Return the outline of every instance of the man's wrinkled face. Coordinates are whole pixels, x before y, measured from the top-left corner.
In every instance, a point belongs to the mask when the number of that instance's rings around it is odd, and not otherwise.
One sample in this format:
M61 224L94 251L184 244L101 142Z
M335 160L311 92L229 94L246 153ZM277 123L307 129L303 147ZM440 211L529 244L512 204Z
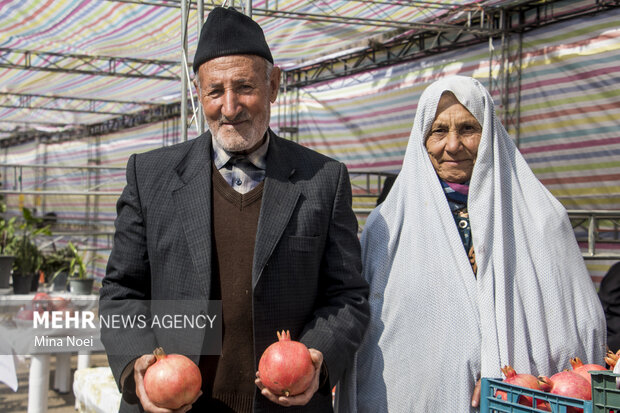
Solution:
M252 150L261 143L269 124L270 116L270 105L276 100L280 78L280 70L274 67L268 74L268 62L262 57L251 55L231 55L211 59L199 67L196 85L208 126L213 136L224 149L230 152L240 152Z
M447 182L458 183L464 183L471 178L483 129L477 120L457 99L451 92L445 92L441 97L437 108L436 115L425 143L432 165L440 178Z

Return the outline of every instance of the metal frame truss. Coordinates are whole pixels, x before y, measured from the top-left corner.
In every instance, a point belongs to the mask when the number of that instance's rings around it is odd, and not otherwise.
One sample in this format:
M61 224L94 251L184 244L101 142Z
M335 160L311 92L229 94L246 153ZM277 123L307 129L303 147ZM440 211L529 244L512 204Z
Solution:
M317 13L310 13L279 9L278 0L265 1L265 8L254 8L248 5L248 0L240 0L241 7L246 14L283 19L299 20L319 22L349 24L353 25L386 27L400 29L451 30L462 30L461 26L457 24L441 23L411 22L386 19L376 19L339 15L327 12ZM445 10L452 14L470 9L480 10L483 8L478 5L443 3L428 1L400 1L354 0L353 3L389 5L419 9ZM197 0L195 4L192 0L184 5L188 0L106 0L108 1L164 7L179 8L188 7L192 9L198 9L207 3L212 7L221 6L224 0L210 1ZM480 32L485 30L473 27L469 30ZM228 5L236 6L234 1L228 1Z
M595 260L616 260L620 259L620 254L605 251L606 245L620 244L620 212L616 210L568 210L567 212L577 239L580 243L587 243L588 247L588 251L583 253L584 259Z
M569 12L563 14L554 10L554 4L566 0L551 0L543 2L532 0L512 5L506 8L480 9L467 12L458 24L451 24L459 30L419 30L405 36L400 36L386 42L372 42L362 50L287 70L286 74L290 77L289 87L301 87L377 68L414 60L424 57L484 42L491 38L504 37L511 33L520 33L549 24L580 16L599 12L620 5L618 0L598 0L577 13Z
M177 102L172 104L162 105L143 110L136 113L116 117L99 123L88 125L76 125L76 127L69 130L54 132L28 131L21 132L8 138L0 139L0 148L4 148L38 139L41 142L58 142L108 134L122 130L136 127L140 125L164 121L169 119L178 118L181 114L181 104Z
M289 79L284 72L279 97L278 96L279 102L277 114L277 131L279 135L293 141L298 142L299 140L300 88L295 87L293 88L289 87L288 83Z
M55 53L18 49L0 48L0 67L13 69L42 71L92 75L167 80L178 81L179 77L174 70L180 63L173 61L169 61L116 57L94 56L87 55Z
M489 39L489 65L488 88L492 96L497 96L498 101L497 112L509 134L515 137L516 145L519 146L520 132L520 100L521 96L522 50L523 31L512 32L508 25L508 14L502 12L501 19L502 33L500 37L500 48L494 48L493 39Z
M553 0L545 2L526 1L502 8L468 11L461 22L462 30L456 31L436 31L428 30L416 31L406 36L397 37L384 43L374 42L362 50L285 71L284 76L285 89L299 88L378 68L414 60L424 57L484 42L490 42L489 88L490 92L499 96L498 111L506 128L516 140L516 146L520 145L520 108L522 64L521 58L523 33L532 29L568 19L600 12L620 5L618 0L598 0L577 13L569 12L563 14L554 10L554 4L564 0ZM298 125L294 123L284 124L284 131L292 131L296 137ZM493 38L499 38L501 46L497 51L492 46ZM290 114L286 119L295 120L294 114ZM483 32L470 29L474 27L479 27Z
M0 92L0 107L15 108L15 107L42 110L83 113L88 113L118 115L127 114L127 105L138 106L161 106L151 102L123 101L106 99L95 99L76 97L50 95L30 94ZM115 110L100 109L103 104L112 104L119 108Z
M521 35L526 31L555 22L603 11L620 5L620 0L596 0L576 13L556 11L554 5L567 0L529 0L513 3L505 8L477 8L444 4L447 13L440 19L450 24L411 23L377 20L354 19L341 16L317 15L277 10L277 1L265 2L265 9L249 9L250 13L274 17L326 21L340 18L342 23L372 25L396 25L389 41L374 40L361 50L284 71L283 92L294 106L298 99L298 88L377 68L413 60L499 38L501 38L500 77L491 77L491 90L500 91L504 123L519 140L519 110L521 63L515 56L520 56ZM181 102L142 110L133 114L127 114L93 125L78 125L73 131L46 133L35 131L20 132L0 141L1 148L39 138L43 141L73 139L113 132L146 123L159 121L181 116L182 138L186 140L188 108L188 84L187 73L175 74L174 69L181 65L182 72L187 72L186 37L184 33L183 48L185 57L179 62L62 54L0 48L0 66L31 70L43 70L102 75L172 80L185 82ZM107 0L111 1L181 8L184 30L188 29L188 8L198 8L199 16L204 13L204 1L175 0L171 1ZM298 132L298 109L289 108L283 113L280 132L296 140ZM401 1L355 0L361 3L376 3L406 6L431 7L435 3L420 1L409 2ZM97 104L85 102L87 112ZM210 1L211 6L220 5L220 1ZM518 40L517 47L511 42ZM50 106L41 108L53 110Z
M285 71L289 81L289 87L302 87L317 83L374 69L414 60L423 57L444 52L466 46L480 43L489 37L464 32L424 32L413 34L407 37L384 44L372 44L365 50L340 56L335 58Z

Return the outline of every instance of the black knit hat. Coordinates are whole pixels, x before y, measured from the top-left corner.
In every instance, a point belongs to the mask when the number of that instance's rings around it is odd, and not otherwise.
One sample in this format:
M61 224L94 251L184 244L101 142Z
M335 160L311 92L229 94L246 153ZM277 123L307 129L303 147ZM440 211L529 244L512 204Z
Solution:
M229 55L248 54L262 56L273 64L273 58L265 39L263 31L259 25L249 17L232 8L215 7L209 14L207 19L203 26L193 62L193 69L196 74L200 65L213 58Z

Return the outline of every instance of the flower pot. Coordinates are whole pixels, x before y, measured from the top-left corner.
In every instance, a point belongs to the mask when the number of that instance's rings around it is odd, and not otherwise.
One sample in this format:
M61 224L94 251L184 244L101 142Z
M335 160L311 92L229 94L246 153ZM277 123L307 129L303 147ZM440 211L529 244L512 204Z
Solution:
M67 285L68 273L66 272L61 272L56 276L52 282L52 290L55 291L67 291Z
M69 278L69 285L71 294L76 295L87 295L91 294L93 286L94 279L75 279Z
M32 282L32 278L35 274L22 274L13 272L13 286L14 294L26 294L30 293Z
M31 282L30 292L34 292L38 291L38 289L40 281L40 275L41 274L37 273L33 275Z
M0 256L0 289L5 288L9 288L9 282L11 275L12 264L14 260L15 256Z

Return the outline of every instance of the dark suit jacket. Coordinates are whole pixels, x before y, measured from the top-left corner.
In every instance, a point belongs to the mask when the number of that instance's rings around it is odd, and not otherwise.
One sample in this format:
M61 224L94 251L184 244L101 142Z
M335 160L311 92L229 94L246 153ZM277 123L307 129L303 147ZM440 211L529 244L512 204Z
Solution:
M599 296L606 317L607 333L607 345L611 351L616 352L620 349L620 262L617 262L610 268L600 283Z
M331 388L338 380L360 343L368 321L367 285L361 276L360 248L357 236L357 222L351 207L351 188L347 170L343 164L290 141L278 137L271 131L265 182L256 240L252 274L253 296L254 342L256 365L265 348L276 340L276 330L290 330L292 337L323 353L329 381L304 409L287 409L276 406L257 392L254 404L256 412L298 411L311 412L331 412ZM101 291L101 301L134 299L149 300L203 299L206 304L196 312L207 312L212 266L211 189L211 136L208 132L193 140L130 157L127 167L127 185L118 201L115 239ZM110 365L118 381L123 369L139 355L151 353L157 345L171 346L179 339L164 331L125 330L102 330L102 339L109 356ZM200 354L203 336L190 331L185 355Z

